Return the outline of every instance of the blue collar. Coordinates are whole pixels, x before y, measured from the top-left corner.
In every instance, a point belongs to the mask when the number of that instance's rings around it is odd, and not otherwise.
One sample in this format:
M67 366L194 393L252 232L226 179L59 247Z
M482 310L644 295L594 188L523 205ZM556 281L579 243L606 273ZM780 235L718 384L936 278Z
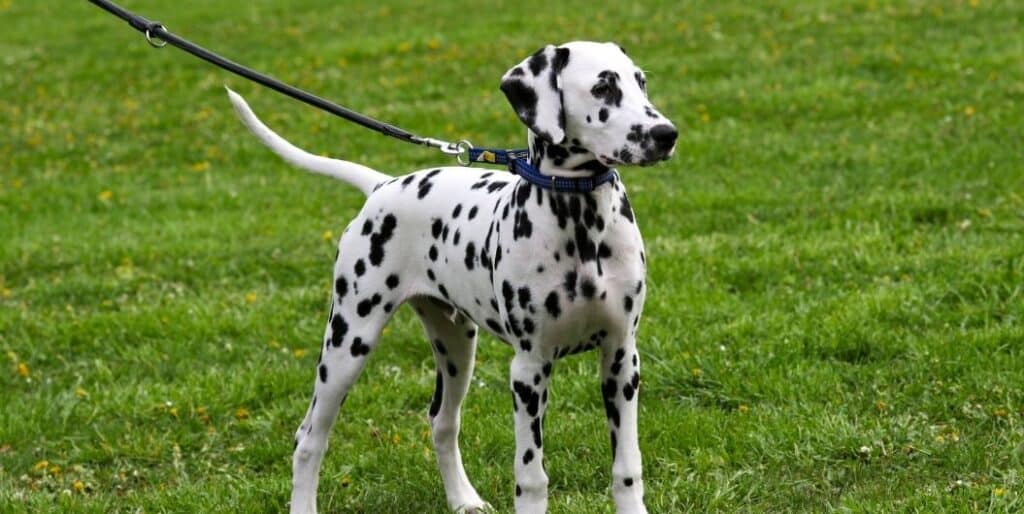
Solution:
M616 170L612 169L591 177L572 178L547 175L542 173L529 163L529 152L525 149L507 150L480 148L471 148L468 150L469 156L469 162L477 162L495 164L505 164L511 172L518 175L526 181L545 189L568 193L587 193L592 191L602 184L615 180L618 176Z

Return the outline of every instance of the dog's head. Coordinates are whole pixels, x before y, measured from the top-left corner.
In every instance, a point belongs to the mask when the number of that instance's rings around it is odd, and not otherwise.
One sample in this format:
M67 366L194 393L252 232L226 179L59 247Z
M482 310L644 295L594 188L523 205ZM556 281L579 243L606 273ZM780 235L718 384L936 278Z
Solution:
M621 47L613 43L572 42L560 46L548 45L506 72L501 83L501 88L520 119L536 136L556 145L569 144L593 153L604 165L625 164L647 165L669 158L673 153L678 133L674 125L654 108L647 96L645 74L632 61Z

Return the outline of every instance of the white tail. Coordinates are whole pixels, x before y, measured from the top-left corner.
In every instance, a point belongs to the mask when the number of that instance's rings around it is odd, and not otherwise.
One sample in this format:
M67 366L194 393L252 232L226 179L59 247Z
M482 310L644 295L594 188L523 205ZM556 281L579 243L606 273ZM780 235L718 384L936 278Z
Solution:
M225 87L232 103L242 122L260 141L288 162L299 167L349 183L368 195L375 186L391 177L370 168L354 163L342 160L328 158L311 154L293 145L271 130L257 118L243 98L229 88Z

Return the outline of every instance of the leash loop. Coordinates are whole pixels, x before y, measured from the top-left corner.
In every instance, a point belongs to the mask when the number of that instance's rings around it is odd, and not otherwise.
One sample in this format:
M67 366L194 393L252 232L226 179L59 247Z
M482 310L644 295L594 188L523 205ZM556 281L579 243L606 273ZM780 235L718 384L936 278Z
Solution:
M145 37L147 41L152 47L157 48L162 48L167 45L167 41L151 35L151 31L164 30L164 26L156 22L152 22L151 27L145 29Z

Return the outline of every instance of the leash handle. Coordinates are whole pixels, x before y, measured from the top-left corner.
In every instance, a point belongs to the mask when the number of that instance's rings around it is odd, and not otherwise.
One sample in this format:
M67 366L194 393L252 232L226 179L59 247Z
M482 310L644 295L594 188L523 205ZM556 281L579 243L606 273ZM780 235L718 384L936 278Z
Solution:
M472 145L465 140L454 143L432 138L419 136L400 128L353 111L335 103L290 85L223 57L170 32L161 24L129 11L107 0L90 0L88 1L125 21L133 28L144 34L151 45L158 48L169 44L221 68L260 84L292 98L388 136L414 144L436 148L446 154L455 155L458 161L466 166L469 162L468 155Z

